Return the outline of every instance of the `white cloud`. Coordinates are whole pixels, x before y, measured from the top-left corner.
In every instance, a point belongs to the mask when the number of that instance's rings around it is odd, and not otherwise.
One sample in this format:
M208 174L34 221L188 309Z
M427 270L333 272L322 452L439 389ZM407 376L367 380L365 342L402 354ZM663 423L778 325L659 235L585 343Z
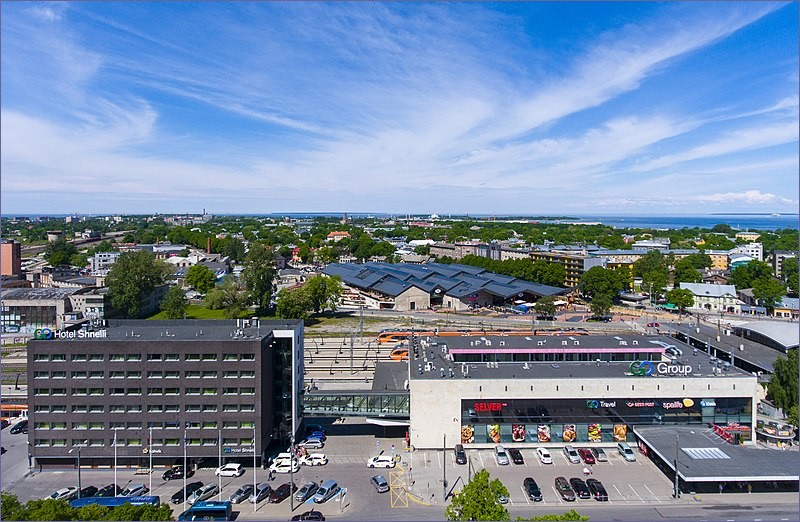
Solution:
M734 192L720 193L692 196L687 199L703 203L733 203L756 204L778 204L787 205L795 202L790 199L770 193L764 193L759 190L749 190L742 192Z

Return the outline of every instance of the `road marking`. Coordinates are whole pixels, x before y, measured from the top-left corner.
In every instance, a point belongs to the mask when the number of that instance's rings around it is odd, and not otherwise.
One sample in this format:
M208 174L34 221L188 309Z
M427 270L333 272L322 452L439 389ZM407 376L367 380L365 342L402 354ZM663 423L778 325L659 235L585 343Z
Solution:
M438 467L442 468L441 456L440 458L440 454L438 451L436 452L437 458Z
M428 456L427 451L425 451L423 457L423 461L425 469L426 468L428 467Z
M479 451L478 453L479 459L481 463L481 468L485 468L485 465L482 458L481 452Z
M645 502L644 500L633 487L629 484L628 485L629 487L643 503Z
M524 459L523 464L527 467L528 465L526 459L525 461Z
M617 490L618 493L623 500L627 503L629 503L628 499L626 498L616 486L617 485L613 484L612 485L616 491Z
M530 505L530 501L526 492L523 486L520 486L521 491L522 490L524 498L526 498L525 499L529 506Z
M650 494L654 496L659 503L662 503L660 499L654 494L646 484L643 484L646 489L650 492Z
M564 503L559 493L556 489L554 485L551 485L551 487L556 495L556 497L560 504L562 504Z

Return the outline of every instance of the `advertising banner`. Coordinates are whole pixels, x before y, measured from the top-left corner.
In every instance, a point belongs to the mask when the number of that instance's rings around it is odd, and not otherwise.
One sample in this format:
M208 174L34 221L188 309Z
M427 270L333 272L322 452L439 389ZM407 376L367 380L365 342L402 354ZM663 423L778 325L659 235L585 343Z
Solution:
M550 442L551 438L550 425L539 425L537 429L537 437L539 442Z
M626 440L627 432L627 425L623 424L615 424L613 430L614 435L613 438L614 442L623 442Z
M462 425L461 432L461 444L468 443L474 443L474 427L471 425Z
M588 424L588 440L591 442L601 442L602 436L602 430L601 425L596 423Z
M499 424L492 424L487 426L487 431L490 441L496 443L500 443L500 428Z
M515 442L525 442L526 430L525 425L521 424L513 424L512 427L512 440Z
M563 442L574 442L577 438L576 428L575 424L563 424Z

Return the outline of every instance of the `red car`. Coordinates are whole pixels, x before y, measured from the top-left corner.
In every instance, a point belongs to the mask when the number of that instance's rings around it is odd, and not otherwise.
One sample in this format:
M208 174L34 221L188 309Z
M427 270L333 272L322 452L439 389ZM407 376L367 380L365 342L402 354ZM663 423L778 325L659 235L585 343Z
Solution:
M660 323L656 322L652 322L647 324L648 327L656 327L654 328L660 327Z
M586 465L592 465L596 463L595 457L594 456L590 449L586 448L580 448L576 450Z

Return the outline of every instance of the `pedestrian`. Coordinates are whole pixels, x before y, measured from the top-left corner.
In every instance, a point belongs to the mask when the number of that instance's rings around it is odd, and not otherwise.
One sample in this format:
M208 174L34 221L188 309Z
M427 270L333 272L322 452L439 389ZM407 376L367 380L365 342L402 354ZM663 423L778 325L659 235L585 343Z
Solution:
M753 493L752 492L752 484L748 482L747 485L747 489L749 494Z
M724 483L720 482L719 485L719 493L722 494L724 487Z
M269 473L268 477L268 481L273 481L274 479L274 474L272 470L270 470Z

